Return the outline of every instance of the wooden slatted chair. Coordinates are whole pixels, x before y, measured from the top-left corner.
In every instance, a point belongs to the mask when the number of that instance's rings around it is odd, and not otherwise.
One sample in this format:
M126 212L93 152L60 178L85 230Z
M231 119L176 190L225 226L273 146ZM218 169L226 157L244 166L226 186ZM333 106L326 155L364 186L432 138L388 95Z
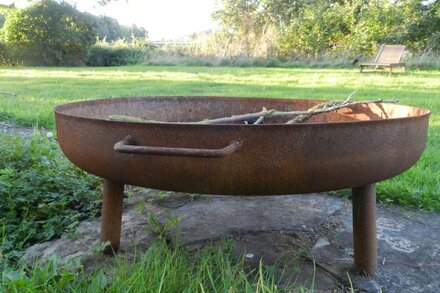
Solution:
M405 72L405 63L401 61L405 49L405 45L388 45L382 44L373 62L369 62L359 63L361 74L366 67L372 67L375 69L379 69L390 68L389 73L392 74L394 68L401 67Z

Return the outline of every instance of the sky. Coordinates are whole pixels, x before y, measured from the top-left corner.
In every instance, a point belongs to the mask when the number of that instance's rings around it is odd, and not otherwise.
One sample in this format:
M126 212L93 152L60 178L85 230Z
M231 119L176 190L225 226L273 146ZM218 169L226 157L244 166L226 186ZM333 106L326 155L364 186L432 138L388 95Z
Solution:
M119 23L127 25L132 24L143 27L148 31L150 40L176 40L181 39L194 32L205 31L216 27L216 23L212 20L211 15L216 9L216 0L120 0L109 4L103 7L97 4L97 1L83 0L73 0L67 2L76 3L77 10L86 11L98 15L106 15L117 19ZM8 4L14 1L19 8L29 2L25 0L13 1L4 1L0 0L0 4Z

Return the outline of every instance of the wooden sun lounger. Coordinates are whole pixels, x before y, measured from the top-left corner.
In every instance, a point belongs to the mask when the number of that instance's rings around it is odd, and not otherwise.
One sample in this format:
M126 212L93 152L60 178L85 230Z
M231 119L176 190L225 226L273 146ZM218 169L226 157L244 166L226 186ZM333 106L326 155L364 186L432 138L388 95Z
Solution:
M382 44L373 62L364 62L359 64L361 74L366 67L373 67L373 69L379 69L388 68L390 69L389 73L392 74L394 68L403 68L405 71L405 63L401 61L405 49L405 45L388 45Z

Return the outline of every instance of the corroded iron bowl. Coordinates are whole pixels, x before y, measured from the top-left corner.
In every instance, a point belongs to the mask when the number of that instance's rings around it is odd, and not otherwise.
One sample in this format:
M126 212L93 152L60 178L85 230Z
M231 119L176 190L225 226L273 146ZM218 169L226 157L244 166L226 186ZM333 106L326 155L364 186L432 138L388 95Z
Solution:
M427 137L429 110L393 104L371 104L342 109L334 113L316 115L305 123L289 125L284 124L286 118L268 118L260 125L229 124L217 125L193 125L186 122L260 111L263 107L285 111L305 110L323 101L313 100L210 97L143 97L95 100L59 105L55 110L57 130L60 145L65 154L75 165L88 172L115 182L165 190L199 193L235 195L266 195L316 192L363 186L393 177L405 171L417 161L424 149ZM110 121L108 117L115 114L142 117L166 123L141 123Z

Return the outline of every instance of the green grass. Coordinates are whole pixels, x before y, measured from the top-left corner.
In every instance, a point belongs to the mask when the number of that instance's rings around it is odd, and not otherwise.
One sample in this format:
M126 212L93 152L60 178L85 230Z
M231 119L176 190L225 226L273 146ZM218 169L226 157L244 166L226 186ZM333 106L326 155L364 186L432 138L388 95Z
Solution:
M314 276L301 284L295 284L295 273L299 272L283 270L288 264L280 265L278 271L275 266L264 266L261 261L258 268L251 269L245 265L244 257L234 261L231 241L223 241L218 245L209 245L191 253L181 246L168 247L164 240L158 240L144 253L135 257L131 261L120 257L116 257L115 264L95 271L90 275L79 272L75 266L63 265L58 262L56 258L48 261L43 265L37 266L31 269L22 268L4 273L0 282L0 288L7 292L202 292L313 292L314 282Z
M17 97L0 95L0 116L24 125L37 124L51 129L54 125L52 110L55 105L71 101L123 96L170 95L211 95L298 98L341 99L356 89L360 89L355 98L362 99L385 98L398 98L403 104L427 108L432 111L430 122L429 139L425 152L420 160L413 168L401 175L378 185L378 198L385 202L394 202L440 212L440 70L414 71L390 76L381 74L359 74L358 69L256 68L159 66L129 66L131 67L85 68L8 68L0 69L0 90L18 93Z

